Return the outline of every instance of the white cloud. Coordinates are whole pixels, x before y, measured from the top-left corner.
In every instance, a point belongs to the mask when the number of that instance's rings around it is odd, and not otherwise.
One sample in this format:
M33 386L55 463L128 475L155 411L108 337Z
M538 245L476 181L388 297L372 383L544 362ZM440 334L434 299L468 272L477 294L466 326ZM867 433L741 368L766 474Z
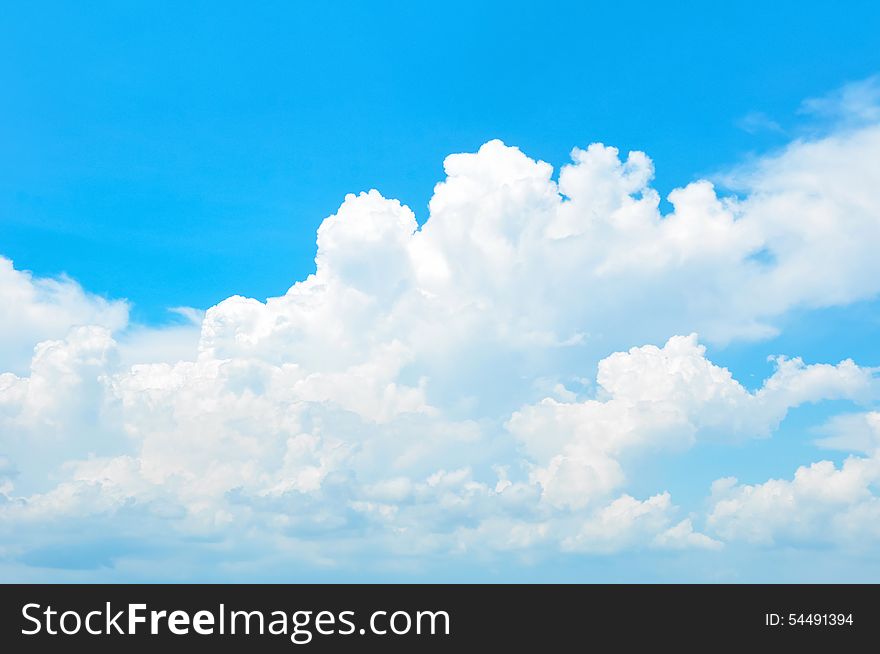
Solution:
M110 301L84 291L79 284L67 277L53 278L34 277L31 273L15 269L11 260L0 256L0 305L8 312L0 322L0 371L24 372L31 358L34 346L43 340L64 338L73 326L96 325L112 330L119 330L128 323L128 308L126 303L121 301Z
M98 373L112 356L114 344L105 331L80 329L66 341L41 346L30 378L9 378L24 390L4 395L19 412L8 414L37 439L51 433L63 459L66 482L7 503L4 513L8 524L90 516L125 524L125 516L136 510L140 520L158 520L181 536L245 532L273 538L319 539L339 548L353 529L368 547L402 556L528 548L604 553L626 548L717 549L721 543L695 530L690 518L682 519L667 492L642 501L620 493L629 453L688 447L698 438L763 436L771 431L792 405L827 398L864 398L876 384L873 374L847 361L837 366L806 366L786 359L758 391L748 392L725 370L710 363L695 336L673 338L662 348L645 345L600 361L596 399L545 400L522 408L506 422L514 444L499 425L485 420L454 420L426 402L419 387L402 388L392 381L400 366L385 352L386 367L360 367L336 373L307 373L294 364L277 365L244 357L218 360L205 353L195 362L141 365L109 375ZM69 448L82 444L45 422L57 415L82 432L93 422L114 435L92 458L76 460ZM93 393L83 420L66 411L68 397L83 398L89 369L102 392ZM59 386L42 390L56 402L32 413L27 410L32 385L57 382ZM508 464L489 473L490 464Z
M875 75L866 79L850 83L823 97L813 98L804 101L800 109L801 113L831 120L837 129L849 127L859 127L880 121L880 76Z
M772 335L788 311L871 298L880 291L878 204L880 128L869 124L791 146L730 177L743 194L724 198L705 180L670 193L674 212L661 216L650 158L597 144L576 151L554 181L552 167L494 140L475 153L450 155L421 229L409 209L374 192L347 196L338 212L320 225L315 273L266 303L235 295L200 313L181 311L195 327L124 330L126 306L90 296L69 280L35 280L0 260L0 290L9 305L22 305L25 323L3 325L2 359L16 372L0 375L1 528L10 539L19 526L69 518L112 525L159 525L168 538L197 536L223 541L258 540L275 554L304 549L323 565L369 549L379 558L433 556L451 552L548 548L597 553L629 548L719 548L663 491L640 501L626 492L632 459L662 450L682 451L703 438L718 441L769 436L792 407L825 400L876 401L876 372L847 361L809 366L798 358L775 358L776 371L753 392L705 357L694 331L713 344ZM823 506L849 506L848 519L874 509L866 499L873 458L849 460L840 471L823 463L801 469L793 481L751 486L717 483L709 524L715 536L766 542L782 532L802 536L821 523ZM802 520L772 514L778 500L813 505ZM14 362L39 340L28 375ZM596 385L582 381L597 367Z
M848 456L839 467L831 461L825 460L799 467L791 480L772 479L760 484L739 484L735 478L719 479L713 484L708 526L721 537L769 545L778 542L837 544L852 548L872 549L880 536L880 498L876 493L880 480L880 412L868 412L834 417L818 430L829 435L822 443L826 447L861 450L868 456Z
M801 543L823 542L857 544L861 538L863 546L872 547L880 535L880 498L872 494L870 487L880 479L880 463L875 459L850 457L838 468L830 461L822 461L798 468L792 480L772 479L762 484L740 485L734 477L716 481L712 490L712 508L708 518L708 526L723 538L766 544L790 541Z
M836 366L820 365L805 366L801 360L776 359L777 369L758 391L751 393L733 379L729 371L714 365L705 358L705 348L692 336L671 338L663 348L647 346L612 355L598 363L600 398L576 402L563 402L549 398L515 412L507 425L535 465L531 477L543 487L543 498L554 505L580 508L624 483L625 479L619 459L632 451L649 452L667 448L686 448L699 438L769 436L790 409L803 403L829 399L874 399L880 390L872 371L859 368L849 360Z
M855 451L870 455L876 455L880 449L880 412L873 411L862 413L837 415L816 429L815 433L822 435L817 441L818 446L831 449Z
M629 547L642 547L649 546L664 549L681 549L692 548L719 549L723 544L695 531L689 518L670 526L671 500L669 493L661 493L641 502L628 495L623 495L600 510L580 528L577 534L564 540L561 547L568 551L604 553L617 551Z

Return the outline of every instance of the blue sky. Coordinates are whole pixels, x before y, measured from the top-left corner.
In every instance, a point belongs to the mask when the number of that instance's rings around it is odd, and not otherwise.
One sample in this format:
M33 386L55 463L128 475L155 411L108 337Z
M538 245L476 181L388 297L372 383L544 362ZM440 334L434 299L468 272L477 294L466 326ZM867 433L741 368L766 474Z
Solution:
M876 197L880 135L880 8L874 3L741 2L726 8L707 2L536 5L532 3L260 3L128 3L31 3L7 9L0 28L0 331L0 580L247 580L668 581L860 581L880 577L880 366L880 205Z
M375 188L410 205L421 222L446 154L471 150L497 137L557 166L567 161L569 149L596 141L649 153L656 163L656 187L661 193L787 141L786 134L769 129L744 130L744 118L758 112L787 129L797 122L800 102L880 70L876 36L880 9L872 2L848 3L846 12L827 2L744 2L722 8L709 3L682 2L651 7L642 2L560 4L448 2L428 7L405 2L263 3L90 3L88 7L37 2L6 9L0 30L0 143L0 237L5 255L38 274L66 272L93 291L131 300L139 321L168 321L167 306L206 307L235 292L261 299L281 292L313 269L314 231L348 193Z

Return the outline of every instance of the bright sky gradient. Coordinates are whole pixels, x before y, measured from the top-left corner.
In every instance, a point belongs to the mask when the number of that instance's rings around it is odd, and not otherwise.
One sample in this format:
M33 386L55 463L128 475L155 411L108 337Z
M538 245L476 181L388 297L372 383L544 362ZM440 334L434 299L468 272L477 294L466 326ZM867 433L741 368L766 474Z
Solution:
M5 10L0 30L0 580L880 581L880 301L880 48L880 8L874 3L708 3L645 4L405 3L262 4L129 2L100 4L32 3Z

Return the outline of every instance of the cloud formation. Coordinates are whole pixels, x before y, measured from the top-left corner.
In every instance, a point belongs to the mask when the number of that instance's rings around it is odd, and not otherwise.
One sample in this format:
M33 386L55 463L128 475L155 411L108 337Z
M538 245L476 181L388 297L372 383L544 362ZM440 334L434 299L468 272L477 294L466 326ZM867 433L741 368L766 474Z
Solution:
M682 449L693 445L697 438L732 438L769 436L790 409L806 402L835 399L865 400L877 397L880 389L872 371L859 368L850 360L836 366L820 365L805 366L801 360L778 359L776 372L753 394L733 379L729 371L709 363L694 334L689 337L672 337L663 348L648 346L632 349L627 353L616 353L598 363L599 398L578 402L562 402L549 398L515 412L507 425L536 466L531 475L542 487L542 497L554 505L579 508L587 505L597 490L601 496L625 481L618 459L628 452L649 452L671 447Z
M877 514L875 449L838 467L827 461L798 469L793 480L743 486L731 478L714 483L707 515L679 508L665 488L641 499L630 494L631 462L658 452L683 452L702 441L729 443L770 436L793 407L831 399L870 406L879 393L876 371L851 361L808 365L798 358L777 357L773 374L752 391L707 358L703 342L716 345L771 337L789 311L839 305L873 297L880 291L879 126L862 124L792 145L729 176L739 194L721 196L709 181L694 182L668 195L674 211L662 215L649 157L596 144L572 151L572 162L559 171L495 140L473 153L450 155L421 228L410 209L373 191L350 196L317 230L316 272L266 302L234 295L192 318L199 330L198 344L143 328L133 340L125 304L91 296L69 279L36 279L0 258L0 298L23 316L0 324L0 361L9 372L0 375L0 522L5 560L50 566L53 548L98 528L117 540L82 565L118 565L157 555L143 549L211 543L223 561L299 557L319 566L336 566L369 554L380 568L465 553L489 557L498 552L607 554L630 549L720 551L728 541L761 543L827 537L837 542L880 537L864 524ZM868 417L830 423L826 444L877 442ZM33 347L29 368L20 359Z
M100 326L113 331L122 330L128 323L128 305L122 301L108 301L98 296L85 292L80 285L68 277L50 278L35 277L29 272L15 269L11 259L0 256L0 305L8 312L0 322L0 370L21 372L26 370L36 344L45 340L63 338L72 327L80 325Z
M868 412L836 417L823 426L823 431L831 434L823 443L836 449L860 450L865 456L850 455L839 467L827 459L799 467L791 480L773 479L755 485L739 484L735 477L720 479L713 484L708 524L716 533L729 540L739 540L766 545L778 543L842 545L850 549L871 550L880 538L880 498L876 493L880 480L880 412Z

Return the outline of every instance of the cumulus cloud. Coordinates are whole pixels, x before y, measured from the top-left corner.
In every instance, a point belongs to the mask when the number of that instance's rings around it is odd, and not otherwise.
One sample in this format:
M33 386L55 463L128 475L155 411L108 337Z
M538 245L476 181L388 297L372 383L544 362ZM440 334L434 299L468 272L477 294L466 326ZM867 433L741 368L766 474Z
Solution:
M801 360L776 359L777 371L753 394L733 379L729 371L709 362L695 334L688 337L672 337L663 348L647 346L612 355L598 363L599 398L580 402L563 402L549 398L515 412L507 425L536 465L531 476L542 485L544 498L553 504L580 507L625 482L619 458L629 452L648 452L670 447L685 448L700 438L769 436L790 409L803 403L829 399L867 399L877 397L879 388L872 371L859 368L851 360L835 365L805 365Z
M10 259L0 256L0 303L7 313L0 323L0 370L19 372L26 370L36 344L44 340L64 338L72 327L90 325L103 327L110 330L121 330L128 322L128 305L122 301L110 301L84 291L80 285L66 276L57 278L35 277L29 272L15 269Z
M740 485L734 477L717 480L712 487L712 509L708 517L708 526L724 538L767 544L778 542L811 543L822 542L854 544L871 547L879 536L880 500L870 489L877 484L880 464L875 458L850 457L839 467L826 460L798 468L792 480L774 479L756 485Z
M322 557L343 557L347 541L356 535L361 548L373 548L384 556L424 557L469 552L532 550L606 554L625 549L718 549L722 542L697 530L665 492L641 501L624 492L629 454L688 447L699 438L741 438L768 435L792 405L825 399L863 399L876 393L874 373L846 361L833 367L780 360L776 372L756 391L748 392L728 371L709 362L695 335L671 338L663 347L647 346L611 355L599 363L595 398L544 401L518 409L501 425L486 419L454 419L427 402L420 387L401 388L393 381L399 366L348 369L338 373L307 373L294 364L273 364L243 357L219 360L205 353L195 362L142 365L96 376L98 389L86 403L86 386L112 357L113 343L106 331L79 329L68 340L41 347L29 378L7 378L20 387L7 408L7 418L32 439L49 437L63 455L65 482L27 496L13 495L10 481L2 514L7 527L39 524L48 520L98 520L114 526L133 520L160 522L182 539L246 532L270 542L278 538L324 543ZM113 435L89 458L73 459L70 450L90 424L100 424ZM53 404L29 411L31 388L58 379ZM68 411L71 396L90 408L83 418ZM64 435L61 424L80 426Z
M823 523L823 506L850 506L852 522L874 510L866 498L875 470L872 456L800 469L793 480L746 487L731 480L716 482L708 520L682 510L663 489L640 499L629 492L631 462L660 451L681 452L702 441L729 442L769 436L794 406L830 399L870 405L878 398L876 371L849 360L834 364L807 364L799 358L776 357L772 375L752 391L710 361L700 340L715 345L773 336L788 311L851 303L880 292L880 224L876 196L880 126L865 124L820 138L801 141L730 175L739 195L721 195L709 181L698 181L670 193L672 212L662 215L649 157L597 144L572 151L572 162L559 171L495 140L475 152L449 156L421 228L410 209L373 191L349 196L318 230L315 273L265 302L235 295L204 311L177 310L191 322L175 332L126 327L125 305L90 296L69 280L37 280L0 260L0 290L35 326L8 325L2 356L10 372L0 375L0 528L18 561L78 526L139 536L141 542L217 543L231 558L303 556L316 565L337 565L361 553L384 565L473 552L552 551L606 554L629 548L719 550L722 540L773 541L779 532L803 538ZM775 517L775 501L811 506L801 519ZM15 363L25 349L34 349L29 366Z
M880 497L876 494L880 483L880 413L874 411L834 417L819 430L830 435L821 442L825 447L863 451L867 456L848 456L839 467L831 461L825 460L799 467L791 479L772 479L760 484L739 484L736 478L721 478L712 485L711 508L707 521L709 527L723 538L770 545L779 542L800 544L826 543L861 549L872 549L880 536Z
M669 527L671 500L669 493L662 493L641 502L628 495L623 495L599 511L581 526L577 534L562 541L563 548L569 551L596 552L600 553L617 551L626 547L641 546L675 549L695 548L718 549L723 544L703 534L694 532L691 520L685 519Z

